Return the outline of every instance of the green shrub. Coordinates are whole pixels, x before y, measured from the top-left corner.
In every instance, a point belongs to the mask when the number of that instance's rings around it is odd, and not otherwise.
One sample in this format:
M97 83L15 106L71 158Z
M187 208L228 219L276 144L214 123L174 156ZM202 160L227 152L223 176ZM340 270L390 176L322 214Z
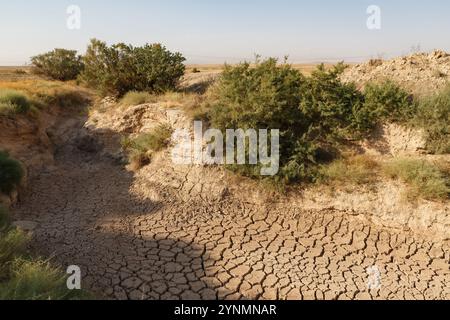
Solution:
M9 157L8 153L0 151L0 192L7 194L11 192L16 186L18 186L24 174L23 170L19 162Z
M308 135L310 139L326 142L327 141L345 138L352 135L359 129L354 115L361 107L363 103L363 95L358 91L353 83L344 83L340 81L340 76L346 67L344 64L340 63L330 70L326 70L324 65L320 65L312 74L301 89L301 100L300 105L302 112L306 118L308 129Z
M148 103L153 103L157 101L156 97L153 95L147 92L129 91L131 92L126 93L124 97L120 100L120 104L126 106L134 106L143 104Z
M295 151L297 139L301 137L304 125L302 114L299 108L301 87L305 79L297 70L286 64L279 66L276 59L269 59L253 67L248 63L244 63L234 66L226 66L217 84L212 87L207 99L206 106L201 108L206 109L208 119L212 127L223 130L229 129L280 129L280 144L281 160L285 160L281 169L289 162ZM234 169L251 176L259 169L254 166L236 166Z
M88 47L87 52L83 59L85 67L81 78L88 84L106 94L113 94L121 96L130 91L145 91L158 93L174 89L185 70L184 62L185 58L179 53L172 53L160 44L146 45L142 47L135 47L121 43L108 47L106 43L93 39Z
M331 160L337 155L337 148L339 139L354 133L354 109L358 109L363 101L362 94L358 92L353 84L344 84L338 78L346 66L339 64L327 72L322 64L308 79L288 64L278 64L276 59L268 59L253 66L248 63L243 63L236 66L227 66L217 83L211 88L205 105L200 110L206 110L206 116L212 127L223 130L230 129L280 129L280 171L276 179L286 182L298 180L313 180L317 173L317 164ZM259 176L259 166L233 166L230 168L248 176Z
M360 109L356 111L355 116L358 129L363 130L371 130L377 124L387 120L390 121L404 121L412 117L415 111L415 106L411 97L407 92L391 81L386 81L380 84L372 83L367 85L364 91L365 102Z
M18 91L7 89L0 89L0 115L7 115L22 114L27 112L31 109L31 104L27 96L22 93Z
M33 57L31 60L33 66L32 71L37 74L43 75L55 80L66 81L76 79L82 70L83 66L81 56L79 56L75 50L56 49L50 52Z
M429 200L444 199L448 199L450 192L450 188L448 176L442 172L439 168L423 160L407 159L396 159L386 164L385 164L383 169L385 174L392 178L400 179L409 185L408 197L417 197L419 196Z
M433 96L421 99L418 104L418 110L414 122L425 130L427 138L427 147L431 152L439 154L446 154L450 153L450 85L448 88Z

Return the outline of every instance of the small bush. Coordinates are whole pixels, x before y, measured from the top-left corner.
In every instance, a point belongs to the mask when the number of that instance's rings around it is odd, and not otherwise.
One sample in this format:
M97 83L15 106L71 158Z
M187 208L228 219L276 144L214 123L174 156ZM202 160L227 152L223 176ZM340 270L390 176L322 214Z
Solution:
M423 98L418 104L418 108L417 113L413 122L425 130L427 138L427 147L429 151L438 154L446 154L450 153L450 85L448 88L433 96L427 98Z
M321 181L331 184L348 185L346 184L357 185L361 185L371 183L376 181L379 164L374 160L366 156L355 156L348 159L339 160L335 161L328 165L322 166L319 173Z
M192 73L201 73L201 71L197 68L193 68L192 71Z
M137 169L141 168L147 165L151 162L151 158L153 153L161 151L169 145L171 136L173 132L169 125L160 125L150 132L141 134L134 139L126 138L122 140L122 145L123 149L129 152L130 157L130 161L134 168Z
M126 93L124 97L120 100L120 104L124 106L134 106L143 104L148 103L153 103L157 101L157 100L154 95L151 94L147 92L129 91L131 92Z
M423 160L407 159L396 159L384 165L383 169L385 174L392 178L400 179L409 185L408 197L422 197L431 200L443 200L448 199L450 191L449 179L439 168Z
M356 122L358 129L367 131L373 129L375 125L384 121L403 121L412 117L415 111L413 100L409 94L394 83L390 81L387 81L380 84L375 83L371 83L367 85L364 91L364 102L361 108L355 111Z
M8 153L0 151L0 192L7 194L9 194L14 188L18 186L24 174L23 170L19 162L9 157Z
M130 91L144 91L154 93L159 93L174 89L185 70L184 62L185 58L179 53L172 53L160 44L146 45L142 47L135 47L121 43L108 47L106 43L93 39L88 47L87 52L83 59L85 67L81 78L88 84L106 94L112 94L121 96Z
M56 49L50 52L33 57L31 60L33 66L32 71L36 74L43 75L55 80L66 81L76 79L82 70L83 66L81 56L79 56L75 50Z
M6 89L0 89L0 115L7 115L22 114L27 112L31 109L31 104L29 100L26 95L18 91Z

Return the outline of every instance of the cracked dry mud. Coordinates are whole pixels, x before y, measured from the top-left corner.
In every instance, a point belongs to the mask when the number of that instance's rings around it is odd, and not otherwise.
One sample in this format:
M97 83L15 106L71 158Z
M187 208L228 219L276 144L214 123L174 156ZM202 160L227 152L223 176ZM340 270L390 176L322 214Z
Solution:
M230 186L226 173L219 169L172 165L168 152L159 156L152 164L135 174L127 171L117 162L99 154L83 153L68 144L57 152L55 158L56 166L40 174L30 182L30 189L14 212L19 218L39 222L34 234L33 247L42 255L51 256L62 266L79 265L83 272L83 285L106 298L117 299L383 299L450 299L449 242L433 241L408 232L390 231L338 211L305 211L289 202L266 201L254 196L254 190ZM369 275L366 269L375 266L380 270L381 288L368 290Z

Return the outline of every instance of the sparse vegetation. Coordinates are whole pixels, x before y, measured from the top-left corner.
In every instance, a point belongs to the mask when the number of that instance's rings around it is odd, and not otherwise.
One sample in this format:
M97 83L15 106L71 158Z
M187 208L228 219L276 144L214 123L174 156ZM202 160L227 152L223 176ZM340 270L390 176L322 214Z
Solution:
M33 57L31 60L33 66L32 71L36 74L45 76L55 80L66 81L76 79L82 70L83 68L82 57L76 53L78 52L72 50L56 49L50 52Z
M134 106L143 104L148 103L153 103L157 101L158 100L154 97L156 96L146 92L131 91L127 93L126 93L122 99L120 101L120 105L127 106Z
M130 91L144 91L154 93L159 93L175 89L179 79L184 74L185 68L184 64L185 58L179 53L172 53L160 44L148 44L142 47L135 47L121 43L109 47L106 43L93 39L88 47L87 52L83 59L85 67L81 78L90 86L99 90L104 94L112 94L121 96Z
M0 82L0 95L2 91L10 91L17 92L28 100L28 104L31 110L35 107L39 109L45 109L51 107L57 107L68 108L75 107L80 109L87 106L91 101L91 93L87 90L71 84L57 81L35 80L26 80L24 81L16 81L12 82L6 81Z
M0 192L7 194L11 192L14 188L18 186L24 174L22 167L19 162L11 158L10 158L9 154L3 151L0 151Z
M15 90L5 89L0 89L0 115L10 115L23 114L29 111L31 107L31 104L27 96L21 92Z
M26 248L29 238L25 233L13 227L10 223L10 219L6 209L0 205L0 300L57 300L80 299L88 296L84 291L71 291L67 289L65 276L59 269L54 267L47 261L30 258L26 251Z
M172 133L171 127L167 125L160 125L148 133L143 133L134 138L127 137L122 140L122 148L129 153L130 162L135 169L141 168L149 164L154 153L161 151L168 146Z
M391 178L396 179L400 179L409 185L408 197L412 198L420 197L431 200L444 200L449 198L450 192L450 184L449 177L436 166L429 163L423 160L400 158L391 161L384 165L383 168L384 173Z
M355 185L361 185L375 182L378 178L378 174L379 166L378 162L367 156L359 155L361 156L355 156L335 161L327 165L321 166L319 173L319 181L335 185L344 185L348 184Z
M413 121L414 123L425 130L427 137L427 147L431 152L439 154L446 154L450 153L450 86L434 96L423 98L419 101L416 115Z

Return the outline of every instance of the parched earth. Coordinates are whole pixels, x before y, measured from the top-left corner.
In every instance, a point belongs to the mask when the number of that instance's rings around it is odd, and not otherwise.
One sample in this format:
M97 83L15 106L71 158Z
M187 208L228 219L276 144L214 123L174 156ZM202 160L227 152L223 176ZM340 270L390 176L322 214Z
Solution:
M70 265L79 265L83 272L83 286L106 298L119 299L450 299L449 244L444 241L434 241L406 231L395 231L381 228L363 219L336 210L306 211L293 202L269 199L245 183L235 182L221 169L195 166L173 166L169 152L157 156L151 165L135 173L126 170L123 164L108 152L101 152L94 147L81 149L74 143L66 142L56 152L54 166L39 174L29 182L29 189L15 209L17 219L38 222L33 237L33 246L40 254L51 257L64 268Z

